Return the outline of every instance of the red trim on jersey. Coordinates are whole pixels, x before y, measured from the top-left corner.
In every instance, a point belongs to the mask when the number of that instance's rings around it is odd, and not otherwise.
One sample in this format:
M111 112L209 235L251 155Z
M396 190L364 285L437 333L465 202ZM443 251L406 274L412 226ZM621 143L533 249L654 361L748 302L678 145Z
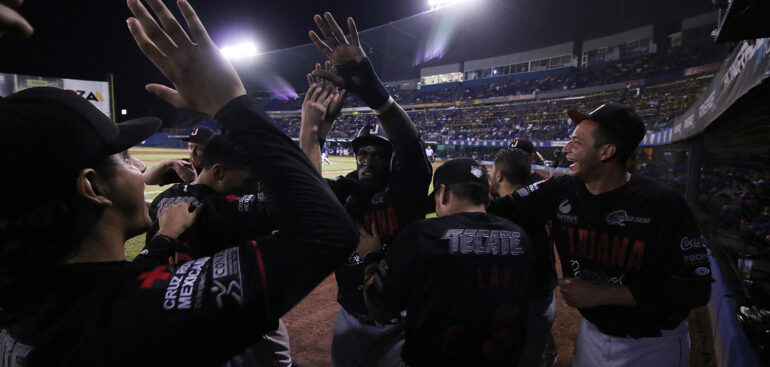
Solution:
M266 278L266 271L262 257L261 251L256 240L252 241L252 246L254 247L257 258L257 262L261 281L263 289L264 300L265 304L265 314L268 315L270 314L269 299L269 287Z

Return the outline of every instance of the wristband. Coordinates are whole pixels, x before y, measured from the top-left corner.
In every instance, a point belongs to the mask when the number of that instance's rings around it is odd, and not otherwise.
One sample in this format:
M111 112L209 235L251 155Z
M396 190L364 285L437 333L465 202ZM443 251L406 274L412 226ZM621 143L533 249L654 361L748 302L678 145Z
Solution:
M376 113L374 114L380 115L384 113L389 109L390 109L395 102L391 96L388 96L388 100L383 105L378 108L372 110Z

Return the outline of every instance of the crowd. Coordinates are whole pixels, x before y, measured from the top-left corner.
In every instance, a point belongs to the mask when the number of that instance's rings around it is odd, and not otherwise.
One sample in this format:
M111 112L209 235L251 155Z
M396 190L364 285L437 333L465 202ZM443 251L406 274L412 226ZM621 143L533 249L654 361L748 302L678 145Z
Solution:
M535 141L566 140L575 124L565 115L565 111L585 109L610 101L621 101L635 108L645 120L646 130L657 131L671 126L672 121L686 111L694 102L698 95L710 82L709 78L683 80L663 86L655 86L637 90L627 89L587 96L580 99L554 99L541 101L513 103L475 107L462 107L446 109L427 109L407 112L426 141L465 140L512 140L516 138L522 138ZM344 115L337 119L329 135L330 138L352 139L361 128L375 120L375 114ZM300 119L298 115L273 115L281 128L291 137L299 137Z
M462 101L507 96L567 90L611 84L621 82L634 81L675 72L681 73L685 68L722 61L726 53L723 48L714 46L712 41L695 39L680 47L669 47L657 54L649 54L621 60L604 62L579 69L574 68L545 76L533 78L520 78L513 76L505 80L494 79L482 85L467 87L460 83L449 83L444 86L431 86L422 90L414 90L402 89L398 86L387 88L396 101L405 105ZM264 97L265 109L271 111L299 110L302 102L302 91L297 99L281 100ZM349 107L359 107L364 106L359 99L353 96L345 105Z
M408 114L384 86L361 45L354 19L347 18L348 38L330 12L313 16L318 30L307 33L326 62L311 69L298 120L274 122L246 90L234 68L215 45L189 2L177 1L184 27L161 0L129 0L128 31L141 51L174 87L150 83L145 89L175 107L212 117L221 133L199 126L185 138L190 160L165 162L149 170L127 150L159 130L160 120L149 116L115 124L90 102L69 91L51 87L32 87L0 98L0 135L8 138L0 148L15 176L1 181L0 206L0 366L52 366L153 365L220 366L298 365L291 357L287 332L281 318L334 271L340 308L334 326L330 358L333 366L553 366L556 357L552 337L556 285L568 306L578 309L582 317L574 351L574 366L688 366L690 349L687 315L709 300L712 280L706 245L690 210L681 195L646 177L629 173L627 163L646 133L645 123L634 108L602 98L519 106L514 118L495 108ZM515 139L510 146L495 153L490 171L475 159L452 159L433 170L420 128L428 125L460 139L497 134L490 126L517 131L537 139L569 138L562 151L571 174L545 180L530 170L535 155L533 143ZM356 169L334 179L321 178L327 141L334 134L351 134ZM13 8L19 1L0 0L0 34L30 35L32 28ZM347 93L356 95L375 115L340 117ZM146 232L146 246L133 261L125 261L125 240ZM149 205L144 199L145 183L172 183ZM559 255L563 277L557 280L554 247ZM298 145L282 129L298 133ZM557 129L550 126L555 119L565 120Z

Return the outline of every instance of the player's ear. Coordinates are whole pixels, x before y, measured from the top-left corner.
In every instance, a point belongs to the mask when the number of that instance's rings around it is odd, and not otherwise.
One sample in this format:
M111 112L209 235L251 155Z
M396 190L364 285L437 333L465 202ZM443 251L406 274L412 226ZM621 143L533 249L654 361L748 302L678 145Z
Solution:
M221 181L224 177L224 166L221 164L214 164L211 168L212 174L214 178Z
M76 190L78 195L85 200L98 206L107 207L113 205L106 195L106 188L103 180L93 168L85 168L80 171L76 179Z
M495 182L502 183L503 179L502 171L498 170L496 170L495 173Z
M603 145L603 150L601 153L600 158L603 162L608 160L612 158L616 153L617 149L615 145L613 144L605 144L607 145Z
M442 205L447 205L449 201L449 198L450 194L448 189L446 185L445 184L441 184L439 190L439 195L440 201Z

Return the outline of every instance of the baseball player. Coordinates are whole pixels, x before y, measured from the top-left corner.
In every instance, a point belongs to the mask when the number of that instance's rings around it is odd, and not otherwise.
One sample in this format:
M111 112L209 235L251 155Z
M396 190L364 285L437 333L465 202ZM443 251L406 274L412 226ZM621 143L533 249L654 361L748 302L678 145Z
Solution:
M203 147L202 168L200 175L190 184L176 184L156 197L150 206L149 212L152 224L147 234L147 246L133 262L154 261L144 257L154 257L156 263L168 263L177 264L213 255L239 242L254 240L260 236L268 235L276 228L265 206L263 194L256 192L258 185L254 176L232 148L229 142L220 134L214 134ZM231 366L276 366L287 367L292 365L289 336L283 321L278 319L278 328L265 334L258 343L229 361ZM160 254L154 253L149 243L159 229L159 217L166 208L179 203L187 203L192 207L202 206L194 224L180 236L172 252L170 248Z
M158 119L137 119L116 125L89 102L72 93L54 88L31 88L0 99L0 137L14 137L0 146L0 153L19 155L9 166L15 173L15 180L2 180L0 195L0 343L3 365L131 366L142 365L217 366L256 341L264 332L275 328L278 319L323 280L356 247L358 236L354 224L300 149L260 110L256 100L247 95L234 69L218 51L187 1L178 2L193 37L188 36L161 1L153 2L158 24L140 2L132 0L128 4L134 16L128 20L129 29L143 52L171 79L176 91L153 83L148 88L173 104L215 117L224 135L264 185L268 208L281 207L273 212L281 236L263 236L254 241L190 262L147 269L124 261L124 241L146 230L151 222L143 198L144 179L137 163L125 150L148 137L161 126ZM153 245L169 248L192 223L196 214L185 204L177 204L164 211Z
M533 282L536 287L529 305L527 333L526 343L522 353L519 365L524 366L551 366L555 363L556 351L551 332L556 310L556 303L553 290L557 284L552 244L545 226L524 227L533 245L533 253L536 258ZM489 178L490 193L495 197L509 195L526 186L531 177L531 167L530 154L520 148L508 148L497 151Z
M189 136L180 139L188 144L189 159L167 159L149 169L144 173L145 179L145 183L149 185L158 185L162 186L173 183L188 183L193 181L200 172L202 168L202 157L203 153L202 146L207 142L209 138L215 134L213 130L203 126L194 127Z
M626 162L645 134L644 122L635 111L621 104L608 103L587 114L569 110L570 119L579 123L564 150L572 175L557 177L520 189L512 194L493 200L488 211L522 222L552 220L551 235L556 244L565 278L560 281L561 291L568 305L578 308L583 317L575 346L574 366L688 366L690 341L686 319L690 310L709 301L711 276L706 244L686 203L676 192L650 179L626 172Z
M355 94L368 106L373 109L380 123L368 124L362 128L352 143L358 169L347 176L328 181L330 186L351 217L360 227L368 229L375 225L380 236L382 251L386 252L396 236L406 224L424 218L424 208L413 204L424 202L431 179L432 169L425 155L416 127L409 117L387 92L360 45L358 35L352 18L347 19L353 42L348 42L328 11L323 17L316 15L315 21L325 38L325 43L314 32L310 32L311 40L331 62L322 70L318 64L312 75L332 82L337 86ZM351 253L347 262L335 270L338 287L338 303L342 306L337 316L332 343L332 365L337 366L359 366L369 363L391 366L400 364L400 352L403 341L403 323L397 316L385 323L378 322L369 315L363 297L363 257L356 251ZM319 137L323 139L331 127L329 120L317 118L302 121L300 145L320 171ZM312 83L308 94L315 95L314 88L325 88L323 83Z
M522 139L517 138L511 143L510 148L517 148L522 150L528 154L530 159L530 164L535 164L544 160L543 158L535 148L534 144L528 140ZM541 181L545 179L542 175L530 169L531 172L527 182L528 185L537 182Z
M534 258L527 235L516 225L507 220L486 213L485 208L489 201L488 179L485 168L473 159L455 159L445 163L436 170L433 181L436 218L414 222L404 229L385 258L377 264L376 236L363 236L358 247L374 250L366 257L368 281L365 291L367 306L376 319L384 321L397 316L406 307L406 339L402 354L404 361L410 366L515 366L525 343L528 302L532 295Z
M434 152L431 146L429 144L425 149L425 153L428 158L431 161L429 162L433 162L435 161Z

